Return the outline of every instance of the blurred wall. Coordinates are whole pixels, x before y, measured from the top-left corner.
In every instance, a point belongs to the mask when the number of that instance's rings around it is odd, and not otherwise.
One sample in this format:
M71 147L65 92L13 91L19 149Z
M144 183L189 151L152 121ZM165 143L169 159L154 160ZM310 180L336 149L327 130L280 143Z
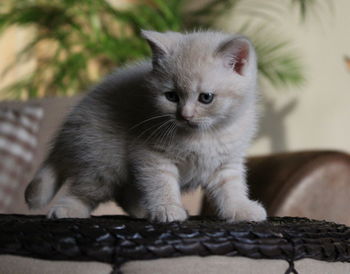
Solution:
M296 45L300 48L307 71L308 83L297 92L298 102L294 112L286 119L286 124L288 140L288 149L294 150L299 149L328 148L345 150L350 152L350 71L346 65L344 59L345 54L350 57L350 0L337 0L332 2L334 3L334 10L333 14L311 20L307 22L305 27L301 27L297 24L288 24L287 20L282 23L286 30L295 40Z
M272 29L283 37L290 38L298 51L305 66L307 82L300 88L281 90L275 90L265 85L262 87L264 104L263 109L262 128L256 141L251 150L252 154L268 153L274 151L310 149L338 149L350 152L350 66L345 63L344 56L350 57L350 0L326 0L317 2L330 2L332 5L321 5L307 18L305 22L301 23L295 10L290 9L274 17ZM245 20L236 14L225 18L221 23L226 30L234 31L233 25L239 20ZM264 2L275 2L276 0L268 0ZM258 0L254 2L262 2Z
M33 29L25 29L17 27L12 27L4 31L0 36L0 76L2 73L2 77L0 77L0 89L1 89L12 83L14 81L20 79L24 76L28 75L32 71L35 66L35 60L36 59L32 58L23 62L17 62L8 73L3 74L5 69L16 61L16 56L23 48L28 41L30 41ZM4 99L8 96L2 92L0 94L0 100Z
M299 51L306 69L307 83L300 88L281 90L276 90L265 85L263 87L263 107L260 131L258 137L251 150L251 154L258 154L288 150L315 149L338 149L350 152L350 69L345 65L344 56L350 56L350 0L324 0L316 2L331 2L333 8L327 10L328 5L323 5L315 13L311 13L306 22L301 23L295 11L291 9L274 15L270 24L275 34L279 34L285 38L290 38ZM15 53L20 51L30 32L17 28L12 28L0 37L0 70L14 59ZM35 59L25 66L21 65L16 67L8 76L0 81L0 88L29 71L35 67ZM244 20L239 14L239 8L237 13L226 16L220 23L225 30L234 32L237 21ZM255 3L279 3L281 0L248 0L242 2L251 5Z

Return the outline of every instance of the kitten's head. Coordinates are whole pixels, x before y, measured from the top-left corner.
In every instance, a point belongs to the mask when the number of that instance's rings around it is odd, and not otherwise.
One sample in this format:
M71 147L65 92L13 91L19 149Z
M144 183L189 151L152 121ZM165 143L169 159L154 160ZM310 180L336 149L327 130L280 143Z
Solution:
M205 131L209 129L217 129L234 121L244 109L249 107L255 101L256 79L256 58L254 50L248 39L241 36L224 34L217 32L197 32L185 34L173 32L160 33L153 31L143 31L142 33L151 47L153 55L153 70L149 80L157 111L163 114L167 114L175 121L178 128L187 131Z

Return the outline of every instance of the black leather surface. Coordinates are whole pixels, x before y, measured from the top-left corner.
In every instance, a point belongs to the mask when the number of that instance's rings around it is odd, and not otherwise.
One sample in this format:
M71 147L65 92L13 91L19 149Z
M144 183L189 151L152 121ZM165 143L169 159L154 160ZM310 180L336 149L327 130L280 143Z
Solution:
M42 216L10 215L0 215L0 254L12 254L52 260L69 260L106 262L116 266L131 260L150 259L192 255L207 256L211 255L242 256L253 258L283 259L291 262L304 258L311 258L320 260L350 262L350 228L346 226L322 221L314 221L302 218L270 218L267 222L257 223L244 223L230 224L211 218L193 217L188 221L181 223L156 224L144 220L121 216L111 216L93 217L89 219L69 219L49 220Z

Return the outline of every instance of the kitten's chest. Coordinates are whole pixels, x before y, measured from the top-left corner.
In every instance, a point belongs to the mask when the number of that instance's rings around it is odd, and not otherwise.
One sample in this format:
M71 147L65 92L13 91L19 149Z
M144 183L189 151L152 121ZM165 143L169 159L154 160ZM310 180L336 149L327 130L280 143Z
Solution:
M210 176L221 164L227 160L229 153L227 147L223 144L214 140L210 140L206 142L204 141L191 144L192 143L187 143L182 146L178 146L175 153L171 154L174 156L175 162L179 170L180 178L180 184L184 187L188 187L188 185L192 185L189 187L195 187L201 184L205 183Z

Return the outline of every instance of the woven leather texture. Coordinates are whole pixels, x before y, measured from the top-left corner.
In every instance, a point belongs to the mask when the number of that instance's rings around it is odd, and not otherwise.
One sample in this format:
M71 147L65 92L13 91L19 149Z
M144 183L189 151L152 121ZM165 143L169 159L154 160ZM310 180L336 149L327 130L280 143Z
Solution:
M193 217L182 223L175 222L164 224L151 223L145 220L122 216L108 216L94 217L87 219L66 219L50 220L42 216L16 215L0 215L0 254L12 254L45 259L59 260L97 261L110 263L116 266L128 261L137 260L175 257L189 255L207 256L211 255L242 256L253 258L282 259L291 262L304 258L310 258L327 261L335 261L350 262L350 228L344 225L301 218L279 217L269 218L266 222L257 223L249 222L230 224L213 218Z

